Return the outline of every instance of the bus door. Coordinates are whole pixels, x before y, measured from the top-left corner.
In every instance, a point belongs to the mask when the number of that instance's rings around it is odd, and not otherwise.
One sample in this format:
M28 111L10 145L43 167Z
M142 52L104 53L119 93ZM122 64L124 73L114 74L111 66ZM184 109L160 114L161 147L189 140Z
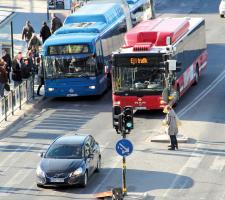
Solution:
M100 39L96 41L96 55L97 67L96 78L97 76L97 81L99 85L99 89L103 92L107 87L107 76L105 70L104 59L102 47L101 39Z

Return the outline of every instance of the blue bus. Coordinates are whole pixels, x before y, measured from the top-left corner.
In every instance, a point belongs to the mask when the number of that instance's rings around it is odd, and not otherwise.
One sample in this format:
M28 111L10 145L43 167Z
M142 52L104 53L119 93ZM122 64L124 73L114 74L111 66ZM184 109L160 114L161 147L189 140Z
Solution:
M117 49L122 45L124 33L127 31L126 20L122 7L116 3L107 3L103 4L87 4L65 19L63 27L57 30L43 45L42 58L45 71L45 96L50 97L72 97L77 96L100 95L108 88L111 82L110 77L111 53ZM142 8L135 8L133 16L138 13L138 9L143 10ZM138 20L134 20L135 24Z

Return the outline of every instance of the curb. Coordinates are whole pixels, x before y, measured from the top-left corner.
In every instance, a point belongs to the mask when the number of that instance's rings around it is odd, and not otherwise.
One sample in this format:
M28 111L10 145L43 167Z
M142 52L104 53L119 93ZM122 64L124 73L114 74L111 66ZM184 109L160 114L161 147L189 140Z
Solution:
M44 103L49 100L43 96L36 100L29 101L27 102L23 105L21 110L16 110L14 115L11 115L9 116L7 121L3 121L2 123L4 127L4 125L6 126L1 129L3 130L0 130L0 139L3 139L6 135L7 137L7 132L14 127L23 119L27 116L27 114L32 112L34 109L36 107L43 104Z
M161 142L163 143L170 142L170 139L168 135L164 134L162 135L152 136L154 137L150 138L151 143L152 142ZM177 141L180 143L187 143L188 141L188 137L184 136L180 134L178 134L177 137Z

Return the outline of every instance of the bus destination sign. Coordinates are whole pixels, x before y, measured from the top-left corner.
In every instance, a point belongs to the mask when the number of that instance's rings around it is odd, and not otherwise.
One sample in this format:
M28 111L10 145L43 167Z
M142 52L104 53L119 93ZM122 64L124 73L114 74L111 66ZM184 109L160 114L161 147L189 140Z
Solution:
M130 60L130 64L134 65L139 64L148 64L148 59L145 57L131 57Z

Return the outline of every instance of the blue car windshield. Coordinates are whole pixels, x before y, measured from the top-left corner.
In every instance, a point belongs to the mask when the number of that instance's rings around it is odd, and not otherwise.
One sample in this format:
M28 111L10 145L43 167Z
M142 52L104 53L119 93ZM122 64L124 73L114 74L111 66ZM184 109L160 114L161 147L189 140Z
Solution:
M65 159L81 159L82 157L82 150L81 146L70 145L66 144L53 144L48 150L45 156L45 158Z

